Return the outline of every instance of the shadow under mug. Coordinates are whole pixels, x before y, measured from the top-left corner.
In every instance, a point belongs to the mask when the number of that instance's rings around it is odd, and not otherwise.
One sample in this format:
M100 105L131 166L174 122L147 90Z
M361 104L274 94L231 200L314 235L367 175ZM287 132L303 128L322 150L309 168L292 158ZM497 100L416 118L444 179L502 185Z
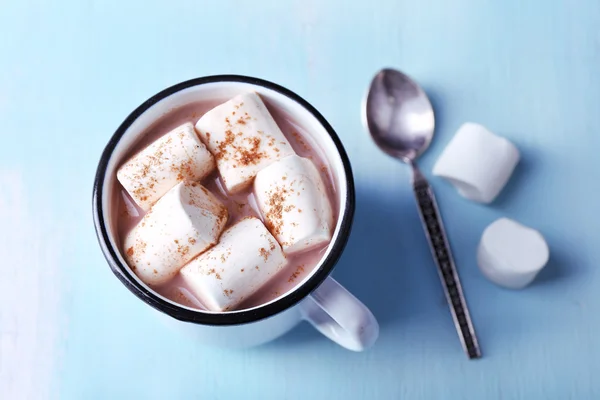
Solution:
M187 330L207 344L216 346L243 347L258 345L272 340L282 335L305 319L323 334L347 349L361 351L369 347L376 341L379 331L378 323L368 308L338 283L330 275L346 244L351 228L355 204L355 195L351 167L345 151L335 131L317 110L298 95L276 84L256 78L234 75L220 75L198 78L183 82L168 88L150 98L129 115L113 135L103 152L97 169L93 191L93 213L95 227L100 246L112 271L129 290L144 302L168 316L181 328ZM302 127L327 158L335 185L339 211L332 240L323 258L308 276L291 291L265 304L248 309L218 313L193 309L171 301L155 292L138 278L127 265L116 239L116 220L112 201L114 191L119 189L116 179L116 170L147 128L170 110L198 101L215 100L224 101L246 91L255 91L270 105L287 115Z

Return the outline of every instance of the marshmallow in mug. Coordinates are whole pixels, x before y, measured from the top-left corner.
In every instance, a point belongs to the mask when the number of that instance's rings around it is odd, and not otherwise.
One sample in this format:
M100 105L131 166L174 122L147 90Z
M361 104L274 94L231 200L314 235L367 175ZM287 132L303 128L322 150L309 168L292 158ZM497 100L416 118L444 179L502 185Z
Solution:
M500 218L486 228L483 233L478 249L477 259L480 270L489 280L501 286L514 289L523 288L531 282L546 264L549 258L549 251L547 243L539 232L507 218Z
M279 245L260 220L253 217L247 217L229 228L222 234L218 244L206 252L194 259L181 269L180 274L190 290L210 311L226 311L231 310L257 291L285 266L287 260Z
M275 161L294 153L293 149L262 101L258 94L252 92L237 96L207 112L197 121L195 128L210 151L214 154L221 177L228 192L234 194L248 187L258 172Z
M254 192L259 208L270 231L276 238L286 254L290 254L306 250L330 241L333 222L332 210L324 184L318 171L311 160L293 155L275 162L258 173L254 183Z
M131 196L141 209L146 211L168 191L178 183L184 180L197 181L207 176L215 167L214 158L197 136L191 123L185 123L164 135L130 159L118 169L117 176L120 183Z
M440 156L433 169L433 174L445 178L453 184L461 195L468 199L483 203L491 203L506 184L519 160L519 151L510 141L494 134L481 125L473 123L466 123L461 126Z
M227 208L201 184L185 181L175 186L156 202L144 217L126 236L124 242L125 257L130 267L142 281L150 285L160 285L170 280L190 260L216 243L228 219Z

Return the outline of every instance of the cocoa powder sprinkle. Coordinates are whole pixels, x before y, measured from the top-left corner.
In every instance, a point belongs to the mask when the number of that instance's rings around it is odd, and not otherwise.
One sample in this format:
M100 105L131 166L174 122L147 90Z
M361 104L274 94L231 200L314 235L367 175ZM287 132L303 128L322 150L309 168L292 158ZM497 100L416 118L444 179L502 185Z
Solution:
M186 256L189 252L190 249L189 246L180 246L182 245L178 246L177 252L182 256Z
M263 247L262 246L259 250L259 255L262 256L266 263L270 254L270 252Z
M283 212L286 212L285 205L289 191L285 188L276 187L274 191L269 193L269 197L267 202L268 210L265 214L265 220L268 228L275 236L280 235L283 224Z
M300 267L299 265L293 274L292 272L292 274L288 280L289 283L291 283L295 281L304 271L304 267L302 264Z
M243 138L244 134L242 131L235 134L230 130L225 131L225 139L219 143L215 152L215 157L219 160L230 160L237 161L237 164L244 166L256 164L268 155L260 150L261 142L261 137L249 137ZM240 136L240 140L236 138Z

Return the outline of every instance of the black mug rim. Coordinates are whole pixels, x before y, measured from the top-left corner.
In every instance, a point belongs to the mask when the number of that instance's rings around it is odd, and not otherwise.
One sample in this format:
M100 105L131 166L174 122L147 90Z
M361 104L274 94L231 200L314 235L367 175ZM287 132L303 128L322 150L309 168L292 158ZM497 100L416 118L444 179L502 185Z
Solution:
M97 238L105 258L116 277L136 296L150 306L178 320L206 325L236 325L254 322L277 314L294 306L318 287L331 273L346 246L350 234L355 208L355 191L352 170L347 154L336 132L320 113L308 102L292 91L270 81L248 76L226 74L228 75L213 75L191 79L171 86L152 96L133 111L128 116L111 137L101 156L94 179L92 204L94 222ZM143 286L131 276L130 271L119 261L116 251L110 243L102 206L104 179L109 161L116 146L126 131L138 117L159 101L189 87L218 82L235 82L251 84L267 88L285 96L299 104L316 118L333 140L342 162L345 174L347 189L346 193L345 206L338 236L332 244L331 250L318 270L301 286L289 294L271 303L251 309L225 313L208 313L186 309L164 300Z

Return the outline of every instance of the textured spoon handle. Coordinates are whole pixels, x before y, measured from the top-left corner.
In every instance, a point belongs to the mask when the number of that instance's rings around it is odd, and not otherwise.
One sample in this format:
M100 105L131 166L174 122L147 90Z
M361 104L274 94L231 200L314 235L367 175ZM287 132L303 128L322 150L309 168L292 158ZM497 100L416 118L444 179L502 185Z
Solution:
M438 268L438 272L444 288L446 298L449 304L453 319L464 349L470 359L479 358L481 354L462 289L439 212L433 191L427 181L414 164L413 166L413 186L421 218L428 240L429 244Z

